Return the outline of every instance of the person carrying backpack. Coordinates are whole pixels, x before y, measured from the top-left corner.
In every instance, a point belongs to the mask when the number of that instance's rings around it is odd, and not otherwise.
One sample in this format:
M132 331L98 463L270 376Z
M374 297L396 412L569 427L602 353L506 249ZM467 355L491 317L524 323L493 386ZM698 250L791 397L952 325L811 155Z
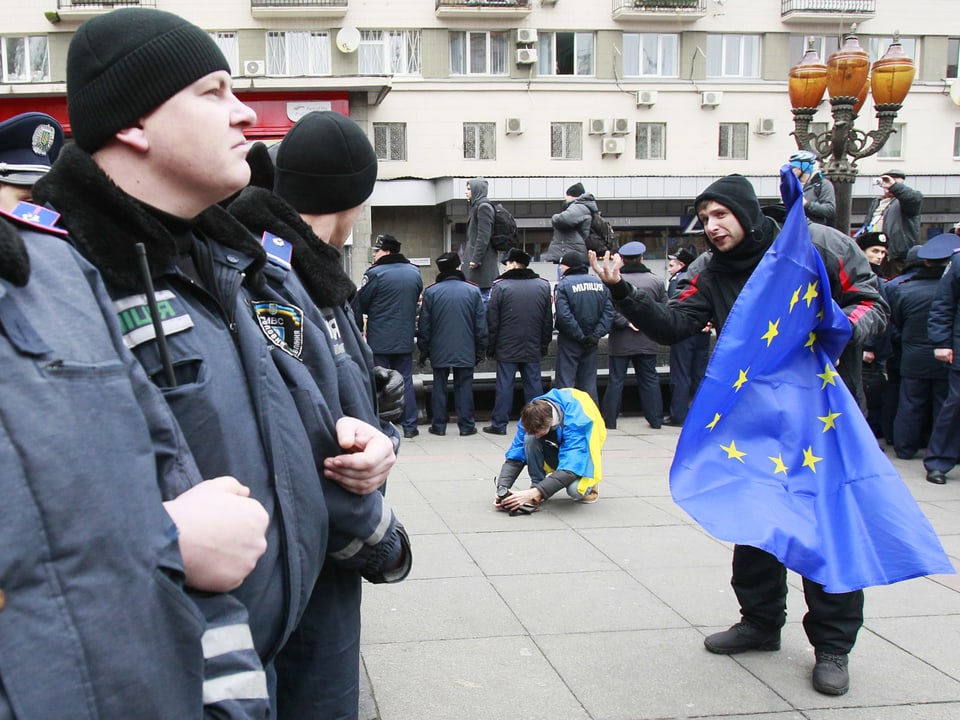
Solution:
M481 176L466 181L466 197L469 203L468 217L466 231L466 245L463 256L463 272L467 280L477 285L480 289L484 304L488 300L493 280L499 275L498 254L491 242L494 227L495 211L493 204L487 199L488 181Z
M583 185L579 182L567 188L564 207L560 212L552 216L553 237L546 253L541 256L542 261L557 263L566 252L576 252L585 255L587 251L586 240L589 235L593 216L599 209L593 195L586 192Z

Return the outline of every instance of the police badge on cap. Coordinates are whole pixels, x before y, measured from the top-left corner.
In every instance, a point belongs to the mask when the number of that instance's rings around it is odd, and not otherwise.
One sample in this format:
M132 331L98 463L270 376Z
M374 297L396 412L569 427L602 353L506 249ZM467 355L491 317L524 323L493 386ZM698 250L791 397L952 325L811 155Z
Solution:
M0 123L0 182L15 185L31 186L46 173L57 157L63 145L64 137L62 128L56 119L43 113L33 112L18 115Z

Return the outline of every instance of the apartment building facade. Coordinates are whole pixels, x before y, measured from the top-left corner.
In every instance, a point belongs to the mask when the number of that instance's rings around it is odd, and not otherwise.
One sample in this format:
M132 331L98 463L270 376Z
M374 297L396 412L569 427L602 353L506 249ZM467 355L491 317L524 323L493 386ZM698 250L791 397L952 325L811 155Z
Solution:
M180 14L211 32L232 64L235 92L259 112L250 137L275 142L305 111L324 109L347 113L366 129L380 157L378 185L356 228L345 262L356 279L369 262L370 239L385 231L400 238L408 255L423 262L463 243L466 214L465 180L478 174L490 179L490 197L504 203L516 215L525 247L536 256L550 243L550 216L560 209L565 187L581 180L625 240L642 239L655 263L679 245L691 244L692 200L713 178L734 172L749 176L764 199L777 200L777 169L795 148L786 76L811 41L826 61L855 22L860 43L875 61L897 35L918 69L914 85L897 118L897 131L879 154L860 161L851 220L858 225L875 190L871 178L895 166L924 194L923 235L936 234L960 219L960 26L951 0L918 0L908 5L895 0L328 0L119 0L110 3L75 0L3 0L3 27L0 33L0 119L28 110L48 111L69 127L64 96L66 51L72 34L84 19L126 5L153 7ZM877 127L869 98L856 124L865 133ZM815 117L816 131L826 130L832 122L826 99Z

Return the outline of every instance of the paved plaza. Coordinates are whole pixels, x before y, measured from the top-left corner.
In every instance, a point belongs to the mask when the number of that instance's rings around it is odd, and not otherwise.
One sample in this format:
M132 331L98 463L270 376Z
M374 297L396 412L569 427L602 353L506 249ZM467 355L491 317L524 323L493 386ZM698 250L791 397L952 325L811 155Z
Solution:
M650 430L642 417L630 417L607 435L600 502L583 506L559 495L535 515L512 517L493 509L493 480L512 436L477 435L436 437L425 432L404 444L387 493L412 538L416 557L410 578L397 585L364 586L362 661L366 675L361 716L364 720L628 720L682 718L757 720L955 720L960 717L960 579L955 575L924 578L866 590L866 621L850 660L851 690L842 697L827 697L812 690L810 677L814 659L800 622L805 609L799 577L791 573L787 623L780 652L717 656L703 649L703 637L738 620L738 605L729 584L731 546L708 536L670 499L668 473L679 429ZM893 461L933 525L956 567L960 567L960 468L943 487L925 482L921 461ZM525 472L517 487L527 487Z

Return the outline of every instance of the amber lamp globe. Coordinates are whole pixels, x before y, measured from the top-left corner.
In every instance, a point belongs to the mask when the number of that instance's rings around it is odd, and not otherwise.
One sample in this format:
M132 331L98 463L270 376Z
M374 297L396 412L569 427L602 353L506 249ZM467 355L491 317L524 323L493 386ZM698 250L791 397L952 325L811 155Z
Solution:
M831 98L848 97L856 99L866 83L870 68L869 55L860 45L856 36L851 34L847 36L843 45L839 50L831 55L827 63L827 89Z
M811 43L800 62L789 70L788 88L791 107L796 108L815 108L819 106L827 86L827 66L822 63Z
M875 105L898 105L902 104L912 84L915 74L914 63L904 52L901 44L895 39L888 49L884 56L873 64L871 76L871 90Z

